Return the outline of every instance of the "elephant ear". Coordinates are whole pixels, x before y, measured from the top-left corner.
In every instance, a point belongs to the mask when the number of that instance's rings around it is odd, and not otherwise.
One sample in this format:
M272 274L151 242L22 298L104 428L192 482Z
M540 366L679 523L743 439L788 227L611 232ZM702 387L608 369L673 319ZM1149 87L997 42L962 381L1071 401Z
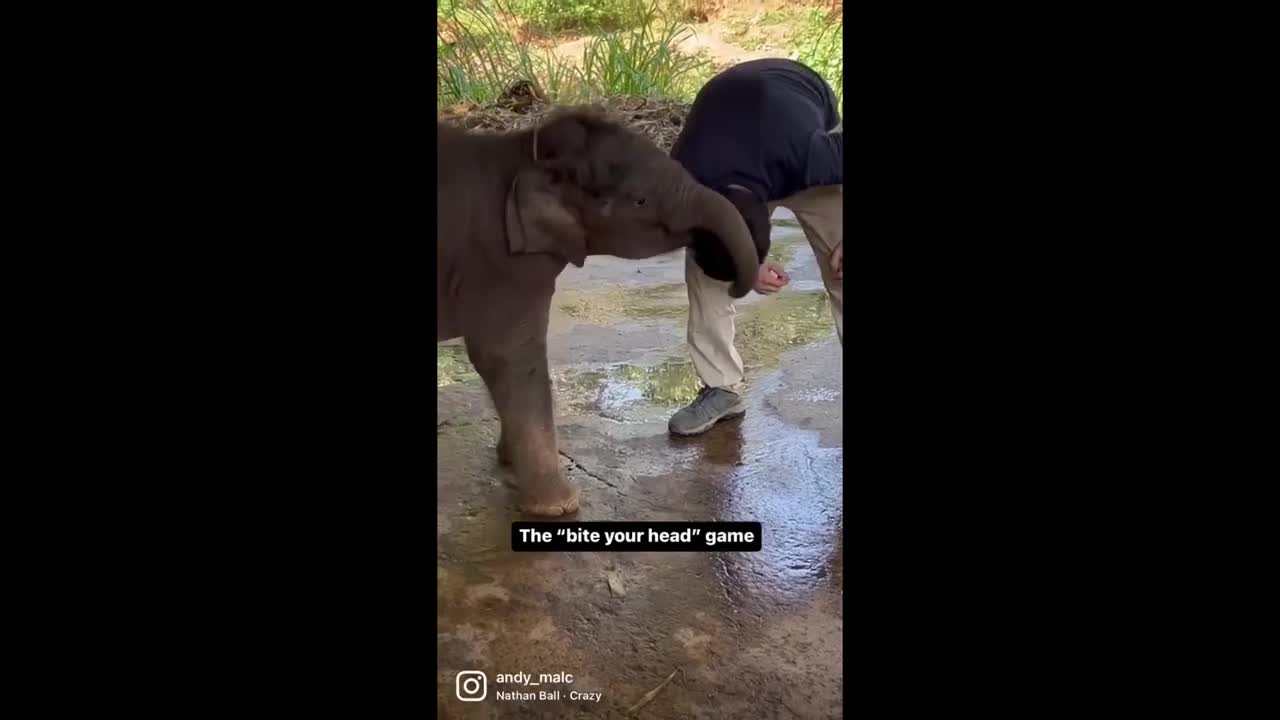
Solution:
M554 254L579 267L583 267L586 254L586 231L565 200L566 186L554 181L540 170L520 172L514 179L507 195L505 219L509 250L512 254L543 253Z

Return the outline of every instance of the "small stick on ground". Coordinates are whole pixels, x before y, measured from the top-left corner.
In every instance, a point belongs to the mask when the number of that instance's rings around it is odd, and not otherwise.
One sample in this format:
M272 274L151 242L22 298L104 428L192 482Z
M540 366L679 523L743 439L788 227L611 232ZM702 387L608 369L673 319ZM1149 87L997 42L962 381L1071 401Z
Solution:
M682 673L681 669L677 667L668 677L657 686L648 692L634 705L628 709L627 713L635 713L654 699L657 695L674 677L678 672Z

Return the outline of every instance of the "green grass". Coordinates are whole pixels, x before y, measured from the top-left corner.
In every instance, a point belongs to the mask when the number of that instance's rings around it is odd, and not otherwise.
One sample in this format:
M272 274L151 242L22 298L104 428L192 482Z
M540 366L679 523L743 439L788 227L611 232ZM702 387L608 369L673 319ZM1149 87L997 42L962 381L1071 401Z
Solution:
M703 58L677 51L678 45L693 33L689 26L660 13L656 2L647 10L643 21L631 29L604 34L591 39L584 48L581 68L580 87L593 94L616 96L672 97L690 99L709 75L709 63Z
M692 31L689 21L703 18L702 0L444 0L437 5L437 102L440 109L462 103L490 104L518 80L533 80L551 103L589 102L611 96L647 96L689 101L712 74L707 57L683 53L676 49ZM785 33L785 48L778 51L815 68L832 86L843 113L843 15L832 16L827 8L808 8L766 13L751 25L794 24L795 30ZM590 32L580 58L563 58L535 42L528 30L550 33L574 29ZM745 26L731 25L736 43L748 50L759 49L764 39Z
M522 0L456 0L437 6L437 109L463 103L490 104L517 80L533 80L550 101L561 103L585 102L609 96L649 96L690 100L710 74L706 59L677 51L677 45L692 31L679 13L665 9L662 0L649 0L648 4L610 0L611 7L626 7L629 28L616 29L588 38L578 64L535 45L518 31Z
M703 0L510 0L512 14L523 22L528 30L541 33L553 33L576 30L598 32L637 27L645 23L647 15L655 8L668 17L688 21L703 17Z
M512 6L517 16L526 21L531 30L550 33L573 29L612 29L622 26L627 20L628 6L615 0L512 0Z
M572 69L550 52L539 51L517 37L515 30L506 19L509 15L504 9L503 0L488 0L483 4L476 3L464 5L460 2L438 8L437 25L437 109L466 102L482 105L494 101L513 83L521 79L535 80L544 91L555 96L561 94L571 79Z

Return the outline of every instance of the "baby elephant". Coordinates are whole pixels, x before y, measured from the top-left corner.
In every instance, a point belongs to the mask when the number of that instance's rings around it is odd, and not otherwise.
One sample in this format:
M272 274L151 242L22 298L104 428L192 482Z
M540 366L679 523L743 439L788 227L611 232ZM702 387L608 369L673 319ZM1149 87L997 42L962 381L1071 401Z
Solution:
M757 251L742 217L727 199L696 182L682 167L645 138L613 122L594 109L560 109L533 129L502 134L467 132L437 123L437 214L437 342L462 336L470 359L487 386L502 422L498 452L500 462L514 466L524 512L553 517L577 511L578 494L560 472L546 344L549 314L557 277L569 262L580 268L589 254L644 259L689 245L695 227L719 237L737 273L730 292L737 299L750 290L758 269Z

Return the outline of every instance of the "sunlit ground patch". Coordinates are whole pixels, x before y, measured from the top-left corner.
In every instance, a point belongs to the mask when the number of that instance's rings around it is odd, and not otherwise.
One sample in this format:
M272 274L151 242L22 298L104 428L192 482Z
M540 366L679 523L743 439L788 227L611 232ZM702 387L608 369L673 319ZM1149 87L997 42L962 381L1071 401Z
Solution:
M467 357L464 346L453 345L445 346L437 345L437 387L442 387L479 378Z
M778 233L775 233L775 237L771 245L769 255L767 259L776 262L786 268L794 258L798 241L803 241L807 243L802 235L798 238L785 236L782 238L777 238ZM779 223L775 219L774 224Z
M835 332L834 323L825 289L805 292L783 292L756 305L750 315L737 324L735 343L749 372L753 369L773 368L779 364L781 353L814 342Z
M687 314L687 296L684 283L669 283L644 288L613 288L601 291L563 291L557 301L559 310L569 317L594 324L603 325L622 319L680 318Z

